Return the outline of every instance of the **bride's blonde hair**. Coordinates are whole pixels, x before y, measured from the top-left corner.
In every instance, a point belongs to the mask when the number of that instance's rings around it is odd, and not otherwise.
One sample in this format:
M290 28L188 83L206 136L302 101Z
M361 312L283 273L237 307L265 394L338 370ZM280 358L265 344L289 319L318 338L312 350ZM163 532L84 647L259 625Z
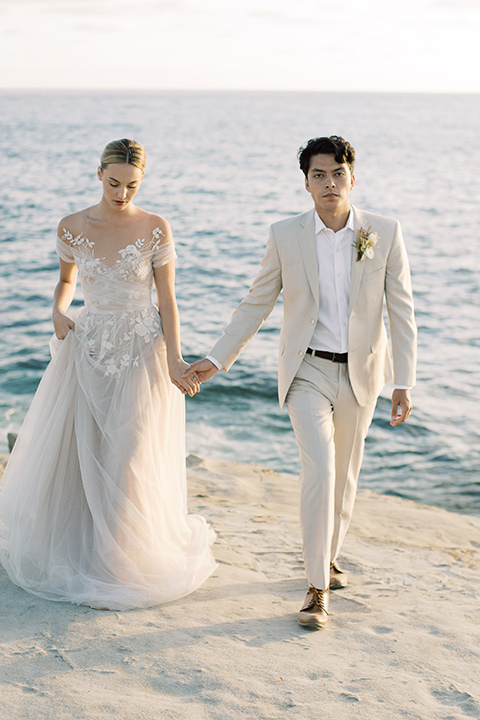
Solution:
M146 164L146 152L144 146L133 140L125 138L109 142L104 149L101 156L100 166L103 170L110 164L130 164L144 171Z

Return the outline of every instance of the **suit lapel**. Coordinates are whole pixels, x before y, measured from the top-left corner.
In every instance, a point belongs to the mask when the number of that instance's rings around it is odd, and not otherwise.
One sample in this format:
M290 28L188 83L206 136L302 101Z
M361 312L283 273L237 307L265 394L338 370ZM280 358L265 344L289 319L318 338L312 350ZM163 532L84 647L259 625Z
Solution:
M300 227L297 235L306 274L317 306L319 305L319 277L314 216L315 211L312 210L302 216L300 220Z
M315 223L314 218L315 210L313 209L301 217L300 222L300 226L297 235L305 270L313 296L317 305L319 305L319 274L316 239L315 234ZM360 286L363 275L365 265L365 261L357 262L357 255L355 249L352 253L351 277L349 310L350 314L353 309ZM358 230L362 227L368 227L368 220L362 211L354 206L352 206L354 217L354 241L356 241Z
M352 312L356 299L362 278L365 265L365 261L357 261L357 252L354 250L352 254L351 279L349 309L349 313ZM352 205L354 216L354 242L356 242L358 231L362 226L367 228L367 221L365 216L362 211Z

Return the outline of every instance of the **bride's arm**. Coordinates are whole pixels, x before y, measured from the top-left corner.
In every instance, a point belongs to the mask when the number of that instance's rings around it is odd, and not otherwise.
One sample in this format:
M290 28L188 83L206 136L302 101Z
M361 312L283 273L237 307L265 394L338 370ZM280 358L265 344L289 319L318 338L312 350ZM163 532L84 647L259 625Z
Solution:
M180 343L180 325L178 309L175 294L175 271L174 260L160 267L154 268L154 273L158 305L159 312L161 317L163 330L167 351L167 360L170 378L173 384L185 394L192 396L199 390L199 384L190 378L181 377L190 366L182 358Z
M60 278L55 288L54 295L52 317L56 336L60 339L64 339L70 329L75 330L75 325L73 320L66 314L74 297L77 278L77 268L75 263L70 263L60 259Z

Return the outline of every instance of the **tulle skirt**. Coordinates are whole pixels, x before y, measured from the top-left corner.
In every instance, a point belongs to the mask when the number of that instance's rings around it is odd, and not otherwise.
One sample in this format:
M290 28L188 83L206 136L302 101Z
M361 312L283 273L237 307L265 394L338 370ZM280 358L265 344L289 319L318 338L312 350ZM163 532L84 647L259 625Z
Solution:
M184 397L169 381L165 350L157 311L153 308L132 326L132 318L124 312L123 323L136 329L128 335L121 326L121 319L83 311L77 316L75 332L70 331L64 341L52 340L53 357L40 383L12 453L0 487L0 559L13 583L42 598L121 610L151 606L185 596L200 586L216 567L210 547L216 535L201 515L187 515L186 486ZM115 328L116 342L112 343L111 330ZM121 335L126 339L119 351Z

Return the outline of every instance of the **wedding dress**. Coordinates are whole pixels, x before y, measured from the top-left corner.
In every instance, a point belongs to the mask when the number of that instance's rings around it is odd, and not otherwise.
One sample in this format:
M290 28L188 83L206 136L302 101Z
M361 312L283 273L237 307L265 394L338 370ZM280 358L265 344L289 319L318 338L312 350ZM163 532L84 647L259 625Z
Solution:
M54 337L51 343L52 359L41 381L23 425L0 486L0 559L13 583L42 598L121 610L151 606L187 595L200 586L216 567L210 547L216 535L201 515L187 515L186 486L184 397L169 379L160 315L152 302L153 270L175 258L173 246L157 227L150 238L134 242L118 252L111 264L96 256L94 242L66 231L56 244L60 258L77 264L86 305L69 313L75 319L75 331L69 331L63 342Z

